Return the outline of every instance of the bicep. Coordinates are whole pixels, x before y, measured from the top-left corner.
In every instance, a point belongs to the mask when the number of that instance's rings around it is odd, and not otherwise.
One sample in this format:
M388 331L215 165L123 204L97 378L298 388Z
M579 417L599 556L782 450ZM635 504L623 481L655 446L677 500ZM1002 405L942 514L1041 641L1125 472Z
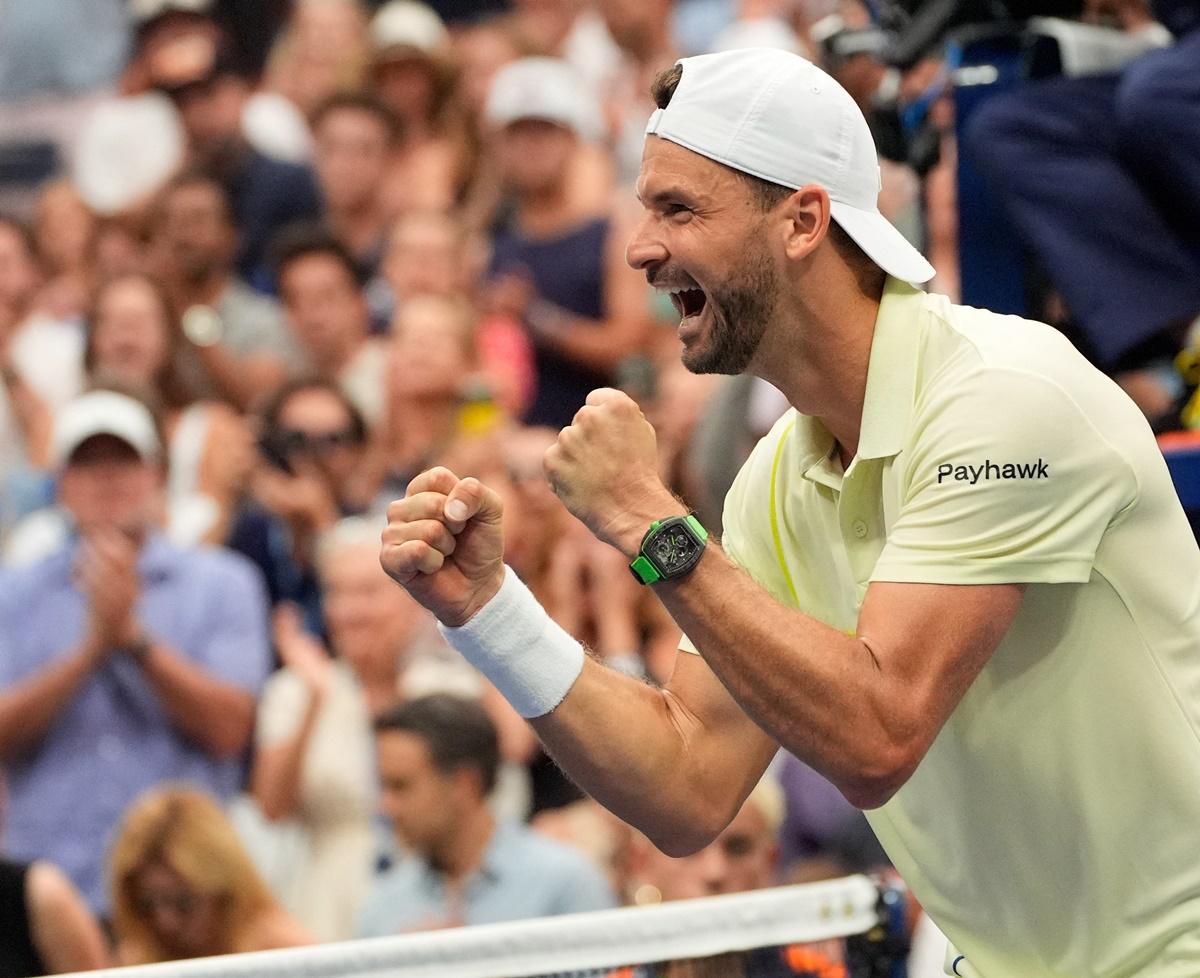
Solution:
M876 582L869 586L859 618L856 636L867 648L883 678L891 684L898 695L890 698L889 708L905 709L924 748L928 747L1004 637L1018 611L1025 585L1021 584L964 585Z
M88 909L80 893L57 866L39 861L31 867L27 884L27 897L31 906L31 921L34 940L40 956L52 973L81 971L104 967L109 963L109 952L99 924Z

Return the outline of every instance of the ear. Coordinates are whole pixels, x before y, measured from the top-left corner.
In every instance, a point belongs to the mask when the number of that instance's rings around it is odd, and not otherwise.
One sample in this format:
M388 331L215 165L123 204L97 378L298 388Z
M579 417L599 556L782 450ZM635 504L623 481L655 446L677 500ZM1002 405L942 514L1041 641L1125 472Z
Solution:
M784 244L785 256L792 261L800 261L809 257L826 237L831 219L829 195L824 188L814 185L806 185L793 193L783 204L783 215L786 222Z

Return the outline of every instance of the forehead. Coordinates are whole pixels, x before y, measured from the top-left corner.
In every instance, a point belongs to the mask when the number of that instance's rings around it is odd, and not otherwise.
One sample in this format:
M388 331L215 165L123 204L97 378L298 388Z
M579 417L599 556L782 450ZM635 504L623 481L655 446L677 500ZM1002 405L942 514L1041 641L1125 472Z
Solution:
M424 740L416 734L405 730L386 730L377 734L377 749L378 763L382 771L393 774L403 772L410 775L434 772L432 756Z
M697 197L731 199L741 199L746 195L745 184L731 169L666 139L651 135L646 138L637 186L637 195L644 205L650 205L660 195L679 193Z

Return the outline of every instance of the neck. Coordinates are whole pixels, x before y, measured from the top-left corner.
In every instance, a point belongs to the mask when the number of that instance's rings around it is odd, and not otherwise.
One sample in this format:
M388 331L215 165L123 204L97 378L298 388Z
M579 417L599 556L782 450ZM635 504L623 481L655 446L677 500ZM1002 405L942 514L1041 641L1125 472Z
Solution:
M215 269L203 276L192 279L180 278L170 283L170 291L175 300L176 308L181 312L194 305L214 305L220 298L229 283L230 275L226 269Z
M754 373L776 385L799 412L816 417L835 438L843 465L848 466L858 449L871 348L880 300L862 293L853 285L793 296L789 309L780 311L787 328L775 331L770 343L765 340L755 357ZM813 280L828 281L818 276Z
M401 463L421 460L434 448L450 438L458 422L459 398L455 396L450 398L429 398L397 399L394 403L390 428L390 455L395 462Z
M370 250L384 234L385 222L381 217L377 203L373 198L365 201L358 206L329 212L329 222L336 236L347 244L355 255L361 256Z
M313 366L318 374L330 379L336 379L341 372L352 360L367 340L365 327L360 334L352 338L349 337L332 342L319 351L309 351Z
M474 810L464 815L448 834L436 851L430 855L430 862L453 883L461 882L479 869L495 829L495 821L482 799Z
M570 203L565 177L546 188L524 194L520 199L518 220L522 229L532 235L545 235L553 233L572 223L576 216Z

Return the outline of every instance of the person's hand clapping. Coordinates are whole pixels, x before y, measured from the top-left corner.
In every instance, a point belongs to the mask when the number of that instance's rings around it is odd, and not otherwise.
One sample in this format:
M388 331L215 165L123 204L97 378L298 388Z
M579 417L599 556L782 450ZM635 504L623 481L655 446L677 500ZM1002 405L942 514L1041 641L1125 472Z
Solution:
M473 478L460 479L444 466L424 471L409 484L405 497L388 506L388 524L382 535L381 563L385 571L446 626L457 627L466 623L498 591L504 578L502 516L502 502L495 492Z
M611 388L592 391L570 426L562 430L556 443L547 450L544 463L549 483L565 506L599 538L631 558L635 556L645 533L652 521L675 515L685 515L687 510L662 483L659 473L655 431L636 404L628 395Z
M119 531L105 528L89 531L86 535L77 567L79 583L88 603L87 624L89 638L99 650L112 651L130 644L136 640L138 633L135 608L140 586L137 570L137 547Z

